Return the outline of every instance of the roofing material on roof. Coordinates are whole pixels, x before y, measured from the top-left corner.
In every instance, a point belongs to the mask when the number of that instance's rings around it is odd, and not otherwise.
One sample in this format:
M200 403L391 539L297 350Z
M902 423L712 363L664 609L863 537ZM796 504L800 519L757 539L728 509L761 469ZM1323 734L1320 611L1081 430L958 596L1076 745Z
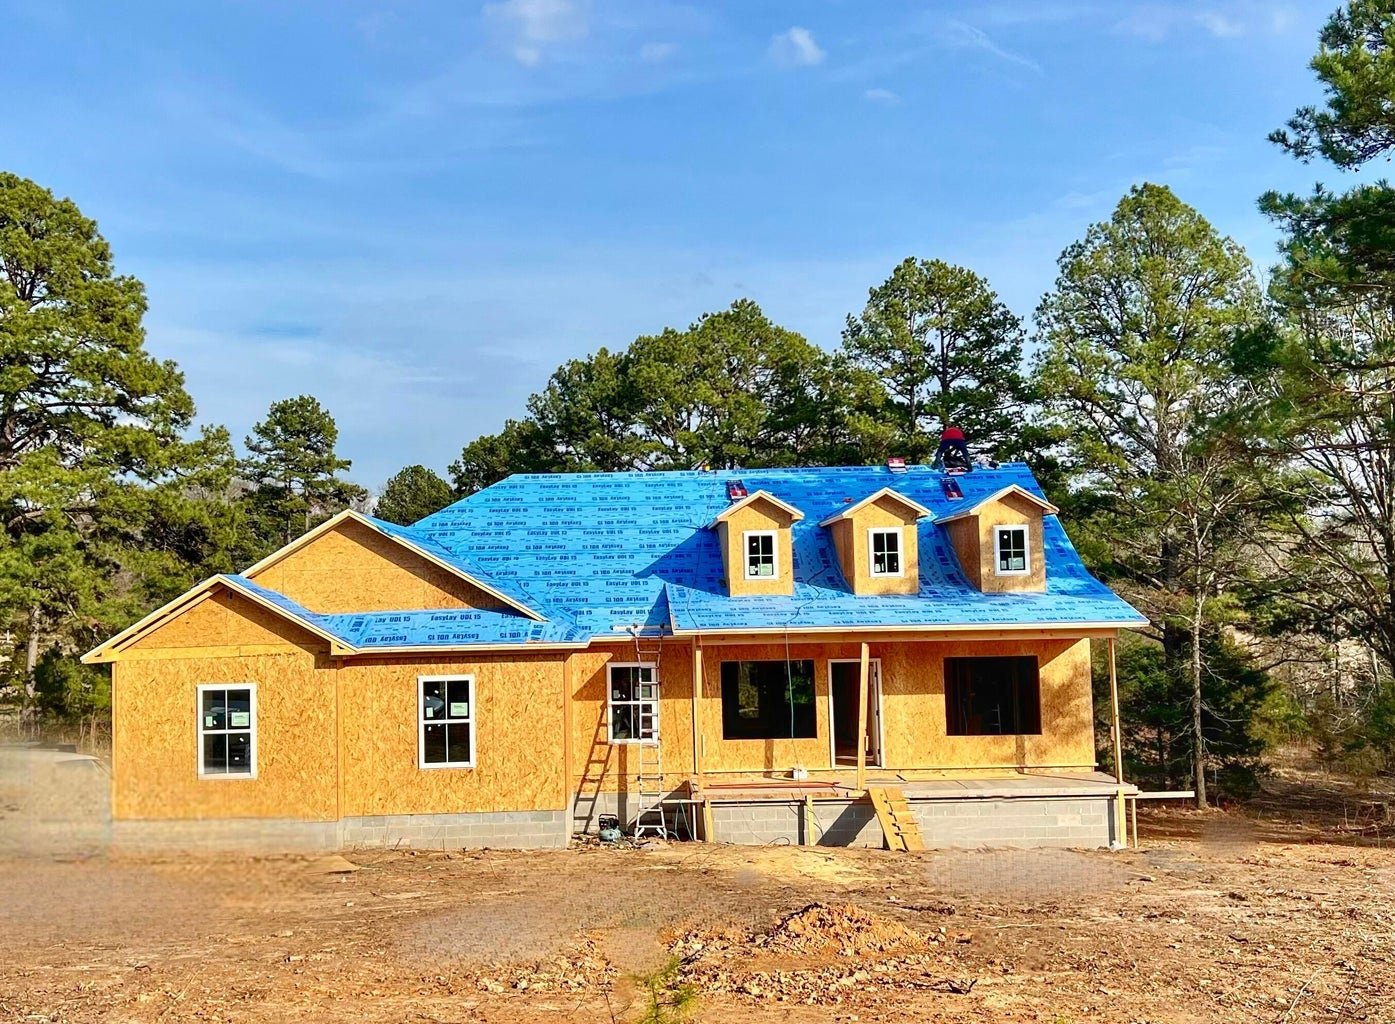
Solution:
M999 491L973 501L970 506L957 508L955 512L938 520L942 524L976 514L982 506L1014 494L1022 497L1039 506L1045 515L1055 515L1060 511L1042 495L1015 483L1004 487Z
M902 629L947 630L1047 627L1114 628L1147 624L1145 618L1088 573L1056 517L1044 517L1045 593L982 594L965 579L941 523L1015 489L1054 512L1025 465L1009 464L956 476L965 499L950 499L942 486L943 474L921 465L897 473L885 467L743 470L752 499L763 494L800 514L791 527L794 595L728 597L718 539L709 526L730 507L725 474L697 471L512 476L406 528L354 513L356 518L456 571L519 610L456 609L320 614L242 576L214 577L88 654L96 661L219 581L321 635L341 653L459 648L580 647L594 639L675 633ZM829 530L820 525L890 489L924 512L916 526L920 556L919 591L903 595L854 595L843 578Z
M594 637L626 635L623 627L738 630L784 627L787 623L855 629L917 625L928 629L1004 625L1144 625L1147 620L1088 573L1058 521L1045 518L1046 593L982 594L967 581L938 521L1016 488L1053 511L1025 464L1008 464L955 477L966 498L954 501L944 494L941 471L914 465L901 474L882 467L741 470L751 494L763 490L809 516L791 527L795 595L791 597L727 597L717 537L706 527L730 506L723 474L700 471L515 475L414 524L412 529L454 550L467 550L491 579L512 579L547 608L570 611L582 632ZM928 511L918 524L921 590L913 595L856 596L843 580L829 531L817 524L887 487Z
M849 502L844 508L820 521L820 527L826 527L839 520L850 517L866 506L886 497L892 499L911 511L917 518L930 516L934 514L918 502L914 501L890 487L884 487L859 501ZM891 472L905 472L902 468Z
M727 520L738 511L760 501L765 501L773 504L788 514L793 521L797 522L804 519L804 513L799 509L795 507L764 490L755 490L728 506L718 513L709 524L709 528L715 528L717 524Z

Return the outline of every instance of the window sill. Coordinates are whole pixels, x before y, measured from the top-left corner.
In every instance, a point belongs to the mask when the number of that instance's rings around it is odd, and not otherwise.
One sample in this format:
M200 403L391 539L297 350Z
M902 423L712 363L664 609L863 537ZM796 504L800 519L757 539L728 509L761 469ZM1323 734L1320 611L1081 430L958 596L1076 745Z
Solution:
M200 781L254 781L257 777L255 770L254 772L236 773L211 773L199 772L197 776Z
M419 763L419 770L427 771L470 769L476 768L474 762L465 763L461 762L456 763L443 763L423 764Z

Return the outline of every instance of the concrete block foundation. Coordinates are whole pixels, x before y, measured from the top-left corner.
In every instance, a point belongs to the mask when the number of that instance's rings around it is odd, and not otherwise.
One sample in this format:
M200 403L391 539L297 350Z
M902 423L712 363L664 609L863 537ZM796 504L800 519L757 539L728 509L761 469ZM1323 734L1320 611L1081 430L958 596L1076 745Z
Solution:
M1063 797L1024 797L985 799L908 799L928 848L1013 846L1018 847L1109 847L1115 840L1111 795ZM715 801L712 806L714 841L758 845L779 842L801 845L883 847L884 837L871 805L865 801L822 799L813 801L813 820L806 825L805 805L801 800Z
M380 847L447 850L467 848L561 849L571 840L570 816L564 810L365 816L332 821L303 821L288 819L124 820L111 822L111 849L133 853L183 852L314 853L365 847Z

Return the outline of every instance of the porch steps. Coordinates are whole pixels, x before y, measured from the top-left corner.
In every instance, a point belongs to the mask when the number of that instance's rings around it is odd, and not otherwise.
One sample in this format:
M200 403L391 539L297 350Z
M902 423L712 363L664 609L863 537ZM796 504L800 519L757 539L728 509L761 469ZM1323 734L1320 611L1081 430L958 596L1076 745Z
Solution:
M923 851L925 847L918 823L902 789L890 786L867 787L866 793L873 806L882 829L889 849L895 851Z

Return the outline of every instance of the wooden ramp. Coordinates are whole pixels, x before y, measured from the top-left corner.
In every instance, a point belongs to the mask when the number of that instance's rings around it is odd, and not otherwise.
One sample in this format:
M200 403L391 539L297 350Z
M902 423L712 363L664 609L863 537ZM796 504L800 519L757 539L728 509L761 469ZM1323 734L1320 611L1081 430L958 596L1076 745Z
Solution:
M925 849L918 823L903 791L900 787L877 786L866 789L867 795L872 804L884 834L888 848L894 851L921 851Z

